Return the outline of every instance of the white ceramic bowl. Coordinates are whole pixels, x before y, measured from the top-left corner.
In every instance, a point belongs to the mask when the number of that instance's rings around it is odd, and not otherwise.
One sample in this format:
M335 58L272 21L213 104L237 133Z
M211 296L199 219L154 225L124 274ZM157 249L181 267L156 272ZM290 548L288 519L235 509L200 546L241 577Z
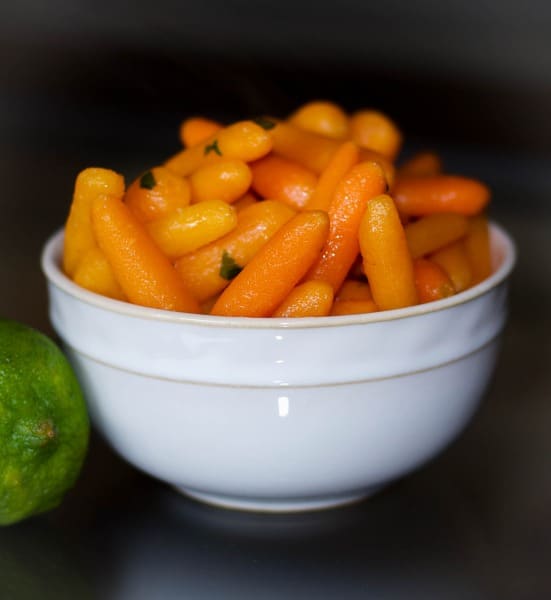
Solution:
M270 511L306 510L342 504L364 497L434 457L463 429L480 402L496 361L499 337L506 320L507 280L515 261L514 244L503 230L492 224L491 237L495 274L480 284L451 298L410 308L363 315L288 319L210 317L151 309L116 301L89 292L72 283L59 269L63 233L57 234L46 244L41 262L48 281L51 322L63 341L83 387L93 422L118 453L138 468L196 498L213 504L244 509Z

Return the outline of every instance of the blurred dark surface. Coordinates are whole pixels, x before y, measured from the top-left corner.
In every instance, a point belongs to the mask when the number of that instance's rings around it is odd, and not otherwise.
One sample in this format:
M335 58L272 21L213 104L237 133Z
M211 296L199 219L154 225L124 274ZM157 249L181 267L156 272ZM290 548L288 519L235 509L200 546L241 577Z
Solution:
M543 599L551 597L551 332L550 199L551 187L551 5L546 2L419 2L259 3L236 1L136 3L58 0L46 3L26 0L0 8L0 315L26 322L52 335L39 256L44 240L64 222L76 172L89 165L111 167L129 179L178 150L177 128L182 118L195 113L226 120L267 113L282 116L312 97L329 98L350 109L373 105L396 119L406 135L405 155L423 147L439 150L448 170L481 178L493 188L492 216L506 226L519 245L519 262L512 281L511 315L496 376L477 416L462 437L434 462L367 501L349 508L303 515L263 516L211 509L184 498L126 465L95 435L82 477L59 510L0 531L0 597L12 600L43 598L158 599L185 598L404 598Z

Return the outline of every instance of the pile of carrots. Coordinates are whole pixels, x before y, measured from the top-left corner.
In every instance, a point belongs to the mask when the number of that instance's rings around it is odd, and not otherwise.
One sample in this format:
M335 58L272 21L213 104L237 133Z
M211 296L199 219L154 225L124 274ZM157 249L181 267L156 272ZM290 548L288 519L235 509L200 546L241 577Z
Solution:
M396 164L403 138L395 123L381 112L365 109L349 115L333 102L318 101L307 103L286 119L261 118L224 125L201 117L188 118L179 127L183 149L162 164L146 171L126 188L123 177L110 169L87 168L78 175L64 237L63 268L66 274L84 288L115 299L166 310L217 315L257 317L301 317L353 314L400 308L449 297L481 281L491 273L488 222L484 212L491 196L487 187L477 180L443 173L440 157L429 151Z

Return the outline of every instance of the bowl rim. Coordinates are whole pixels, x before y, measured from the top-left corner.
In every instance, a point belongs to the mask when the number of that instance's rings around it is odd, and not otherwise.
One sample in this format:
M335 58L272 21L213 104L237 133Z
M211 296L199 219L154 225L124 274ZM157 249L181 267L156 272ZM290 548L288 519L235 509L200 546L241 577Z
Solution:
M41 256L41 268L47 280L62 291L82 302L110 312L119 313L129 317L142 319L221 328L285 329L322 328L392 321L444 310L472 301L489 292L509 277L516 263L517 255L516 246L511 236L496 222L490 221L490 238L497 238L503 253L502 261L496 271L483 281L468 289L447 298L404 308L368 313L319 317L280 318L274 317L230 317L178 312L141 306L103 296L81 287L64 274L60 266L60 259L63 245L64 233L63 227L49 237L44 245Z

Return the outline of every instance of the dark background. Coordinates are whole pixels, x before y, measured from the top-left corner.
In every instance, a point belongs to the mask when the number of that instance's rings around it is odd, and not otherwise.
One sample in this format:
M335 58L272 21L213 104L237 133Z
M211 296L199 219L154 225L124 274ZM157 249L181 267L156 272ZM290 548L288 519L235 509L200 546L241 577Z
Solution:
M492 217L506 226L518 242L519 262L512 281L511 316L496 377L475 420L457 442L434 462L367 502L348 509L287 517L260 517L210 509L184 499L125 465L95 435L82 478L59 510L0 532L0 597L14 599L55 598L241 598L245 597L410 598L551 598L551 334L548 316L551 305L551 210L551 2L433 0L368 2L359 0L254 2L247 0L129 2L97 0L21 0L0 6L0 315L24 321L52 335L39 256L44 240L65 220L75 176L84 166L104 166L123 172L128 180L178 150L178 125L183 118L196 113L228 121L265 113L283 116L308 99L327 98L350 110L367 106L379 108L395 119L405 133L404 157L421 147L440 151L449 170L485 180L493 189Z

